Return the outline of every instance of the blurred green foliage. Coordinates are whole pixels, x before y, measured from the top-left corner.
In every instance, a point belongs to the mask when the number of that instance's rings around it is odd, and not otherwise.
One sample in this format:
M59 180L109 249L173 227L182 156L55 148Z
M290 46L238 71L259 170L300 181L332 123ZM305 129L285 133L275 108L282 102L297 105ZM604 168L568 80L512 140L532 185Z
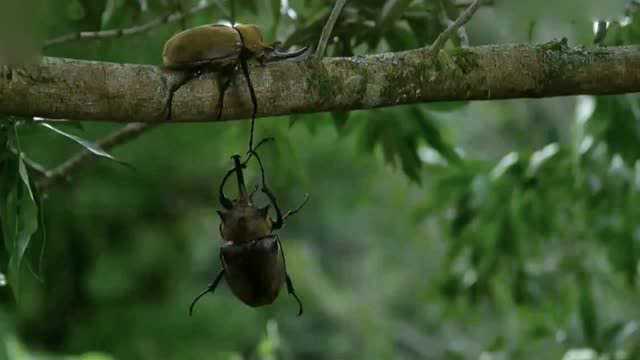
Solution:
M270 184L287 208L309 191L312 200L282 234L289 269L307 311L302 318L295 318L295 302L283 292L274 306L252 309L238 302L223 285L215 295L206 297L191 319L186 315L190 299L219 271L216 188L230 162L229 156L245 147L248 123L166 125L112 152L116 159L135 165L135 171L114 164L106 155L45 196L36 192L22 152L48 168L57 165L83 146L93 148L91 141L117 128L111 124L88 123L81 128L55 127L69 135L73 142L27 120L9 117L0 126L0 211L4 252L0 252L0 359L283 359L388 358L469 359L640 359L638 272L640 265L640 107L637 95L471 103L428 104L349 113L319 114L259 120L257 137L276 136L277 142L264 149ZM279 40L289 45L314 45L329 14L332 0L227 0L180 23L161 26L137 36L65 43L47 48L44 55L119 62L159 64L163 41L182 27L229 20L259 24L270 41ZM594 19L609 24L598 45L637 44L640 39L637 1L559 1L520 2L496 0L481 8L466 29L472 45L522 41L540 42L567 36L571 43L592 46ZM463 8L448 0L351 0L347 4L328 50L333 57L403 50L428 45ZM45 40L72 32L130 27L196 5L196 0L75 0L64 2L41 2L25 20L25 7L15 0L20 16L0 25L22 29L18 59L38 49ZM0 36L0 61L9 57L6 30ZM256 183L257 169L249 169L250 181ZM460 45L460 39L452 39L448 47Z

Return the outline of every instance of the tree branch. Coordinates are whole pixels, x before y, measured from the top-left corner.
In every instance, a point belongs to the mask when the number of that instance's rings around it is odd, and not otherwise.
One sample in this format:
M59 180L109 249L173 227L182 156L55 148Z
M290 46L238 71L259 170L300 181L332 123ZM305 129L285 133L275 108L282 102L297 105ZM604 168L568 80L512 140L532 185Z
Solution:
M46 171L40 179L36 183L37 188L41 191L46 191L53 185L67 179L70 174L87 163L97 158L93 153L88 150L80 151L58 166L50 170ZM146 131L154 127L157 124L131 123L119 130L115 131L104 138L95 143L102 149L107 151L112 148L130 141L136 138Z
M343 111L436 101L508 99L513 98L533 98L585 94L620 94L640 91L640 46L598 48L568 47L565 42L558 41L536 46L524 45L503 45L453 49L448 55L432 56L429 49L347 58L325 58L320 62L278 62L252 68L251 72L259 104L259 117L316 112ZM19 67L0 67L0 113L29 117L60 118L79 121L88 120L126 122L164 122L162 115L170 74L155 66L122 64L53 58L43 58L41 63ZM186 84L176 93L173 103L174 121L216 121L217 86L214 74L207 74ZM239 80L227 91L222 120L248 119L252 108L248 92Z
M222 11L225 17L229 17L224 8L217 0L209 0L200 3L185 12L178 11L173 13L169 13L164 16L156 18L144 24L122 29L115 29L100 31L72 33L60 36L46 41L43 46L45 49L52 46L72 41L86 39L95 39L114 38L128 36L145 32L162 25L182 21L187 18L215 6Z
M447 40L465 24L470 20L480 6L480 0L474 0L474 2L451 24L437 37L430 49L432 54L438 54L445 44Z

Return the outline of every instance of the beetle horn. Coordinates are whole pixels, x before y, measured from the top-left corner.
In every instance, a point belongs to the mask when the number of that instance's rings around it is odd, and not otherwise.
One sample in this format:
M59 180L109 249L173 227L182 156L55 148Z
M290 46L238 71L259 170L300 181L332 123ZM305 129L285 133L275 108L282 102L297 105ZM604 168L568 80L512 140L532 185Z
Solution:
M241 156L237 155L232 156L232 157L234 161L235 171L236 171L239 195L239 198L243 199L247 199L248 197L246 187L242 170L245 166L245 165L241 163L240 157Z
M292 59L302 61L309 57L311 52L309 47L304 47L298 50L288 52L282 47L280 43L274 43L273 50L266 54L264 62L268 62L279 61L288 59Z

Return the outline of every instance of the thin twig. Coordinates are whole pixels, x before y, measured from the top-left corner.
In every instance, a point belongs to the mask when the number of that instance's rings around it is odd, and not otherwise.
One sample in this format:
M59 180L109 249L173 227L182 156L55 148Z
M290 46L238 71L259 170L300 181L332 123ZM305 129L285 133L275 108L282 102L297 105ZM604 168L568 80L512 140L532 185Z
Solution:
M472 4L472 0L453 0L453 5L457 7L461 7L465 8ZM489 6L494 5L494 0L481 0L480 2L482 6L483 5Z
M24 163L27 168L40 176L46 176L47 171L45 167L32 159L26 156L27 155L23 152L21 153L16 149L12 147L9 150L15 155L21 157Z
M314 60L319 61L324 56L328 42L331 36L334 27L345 5L347 0L337 0L327 21L322 31L320 39L314 55Z
M464 26L460 26L458 30L457 31L457 36L460 41L461 46L465 47L469 46L469 40ZM444 8L440 13L440 21L443 26L447 28L453 25L454 21L449 18Z
M474 2L444 31L437 37L430 49L431 55L437 55L444 46L447 40L451 37L453 33L457 32L459 28L468 22L472 17L479 7L480 3L480 0L474 0Z
M128 28L99 31L71 33L45 41L43 48L47 48L51 46L67 42L84 39L101 39L128 36L145 32L162 25L177 22L215 6L222 12L225 18L230 18L223 6L218 0L208 0L202 2L185 12L179 11L167 14L161 17L156 18L146 23Z
M61 164L54 168L45 172L44 176L36 182L37 188L43 192L47 190L53 185L61 181L66 179L75 171L80 167L88 162L92 161L97 158L90 150L82 150L69 158ZM155 127L157 124L141 123L131 123L101 139L96 142L98 146L106 151L119 145L124 144L138 137L145 132Z

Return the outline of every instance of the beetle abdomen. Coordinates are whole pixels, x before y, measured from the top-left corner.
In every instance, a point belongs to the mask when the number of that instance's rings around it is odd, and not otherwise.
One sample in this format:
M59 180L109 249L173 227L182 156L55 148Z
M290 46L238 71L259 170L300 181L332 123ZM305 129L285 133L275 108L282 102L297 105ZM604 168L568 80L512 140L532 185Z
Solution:
M242 49L242 45L241 40L238 34L233 28L221 25L205 25L182 31L171 37L165 44L163 52L163 63L166 68L175 69L182 69L195 67L208 64L223 66L236 62Z
M255 307L270 304L274 302L284 281L285 274L279 245L273 236L243 244L228 243L222 246L221 251L226 280L233 293L246 304Z

